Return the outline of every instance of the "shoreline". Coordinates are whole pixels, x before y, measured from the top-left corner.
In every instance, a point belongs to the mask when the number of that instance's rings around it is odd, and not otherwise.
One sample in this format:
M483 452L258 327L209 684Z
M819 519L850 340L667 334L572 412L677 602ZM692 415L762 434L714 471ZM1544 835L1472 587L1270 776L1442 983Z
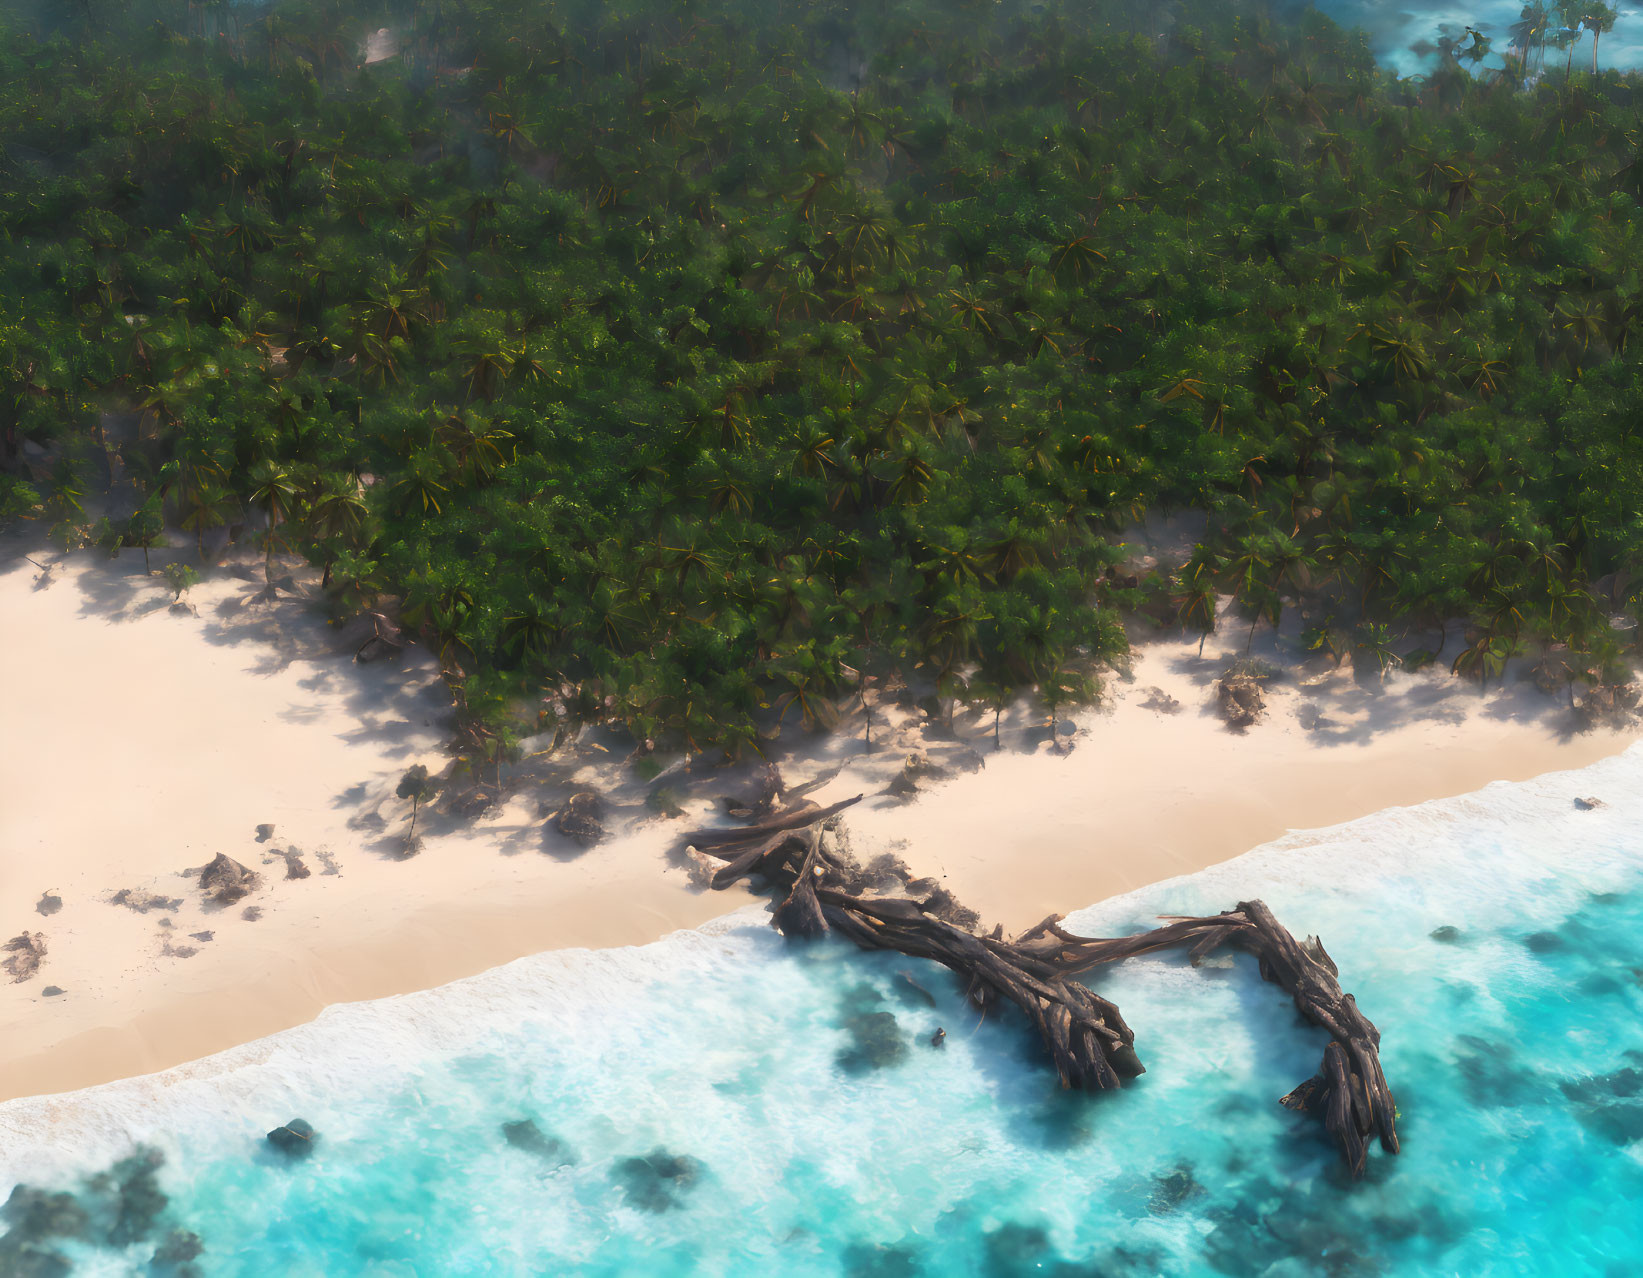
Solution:
M245 603L257 584L232 566L211 571L179 614L133 551L111 564L83 552L66 558L39 590L34 567L15 557L0 565L0 606L13 621L21 672L0 754L0 937L39 931L49 946L38 976L0 986L0 1100L70 1090L177 1065L312 1020L323 1008L441 985L543 950L640 944L732 912L753 900L746 892L704 893L671 849L681 832L713 818L701 786L673 821L646 809L643 788L594 735L573 750L577 769L466 824L425 812L425 851L406 861L390 852L405 815L392 789L409 763L442 764L438 672L419 648L395 663L360 666L336 655L324 625L298 605ZM1112 680L1104 704L1075 712L1071 755L1051 756L1034 716L1019 707L1004 717L1004 751L991 751L990 724L970 723L957 744L921 739L910 714L890 717L882 750L863 755L858 738L819 738L786 766L790 785L843 768L811 795L820 803L866 791L846 823L858 856L892 851L1006 931L1233 858L1294 831L1592 763L1635 741L1636 729L1569 735L1560 706L1522 682L1482 692L1443 674L1393 675L1384 688L1293 660L1285 636L1262 635L1255 654L1288 669L1270 685L1266 720L1242 734L1225 729L1208 703L1213 680L1244 639L1240 627L1197 657L1197 638L1138 641L1133 680ZM613 798L612 839L581 852L544 828L537 798L557 799L587 783ZM221 851L263 875L261 888L230 908L207 906L188 875ZM967 746L984 756L984 770L929 782L905 805L879 794L915 749L939 766ZM108 900L123 887L181 903L142 914ZM298 848L312 874L289 882L274 849ZM1150 707L1154 687L1179 706L1174 714ZM48 917L35 909L46 891L64 903ZM72 749L51 733L76 723ZM266 844L253 837L261 822L276 826Z

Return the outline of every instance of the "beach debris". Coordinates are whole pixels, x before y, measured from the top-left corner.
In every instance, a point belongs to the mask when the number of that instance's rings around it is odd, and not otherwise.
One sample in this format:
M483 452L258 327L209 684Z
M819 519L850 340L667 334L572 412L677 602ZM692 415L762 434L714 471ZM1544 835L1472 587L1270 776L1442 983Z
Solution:
M647 1155L623 1159L616 1164L615 1175L629 1202L642 1210L657 1213L683 1206L682 1196L699 1178L704 1169L702 1163L687 1155L673 1154L662 1148L657 1148Z
M43 934L23 932L0 946L0 952L10 954L0 965L12 978L13 983L21 983L29 980L37 973L47 951L46 939Z
M1216 685L1218 710L1225 721L1234 729L1243 729L1259 721L1265 709L1264 694L1258 678L1251 673L1233 672L1223 677Z
M46 985L41 992L42 996L49 998L63 996L66 991L61 987L54 985Z
M824 821L857 800L848 800L824 810L808 804L741 830L697 830L685 842L726 862L712 884L721 889L756 875L777 895L772 924L790 938L810 939L832 934L872 950L886 950L942 964L964 980L969 1001L984 1014L1009 1002L1021 1010L1037 1032L1065 1087L1104 1091L1144 1072L1132 1032L1114 1004L1091 991L1078 977L1098 966L1184 946L1195 965L1224 945L1254 956L1262 978L1288 992L1302 1017L1330 1034L1318 1073L1280 1099L1285 1108L1320 1115L1354 1178L1363 1175L1371 1136L1390 1154L1399 1151L1395 1102L1380 1066L1378 1031L1340 986L1338 968L1317 937L1297 941L1257 899L1215 916L1170 918L1159 928L1125 937L1093 938L1068 933L1055 914L1010 940L998 926L987 935L963 917L975 918L931 880L909 880L902 895L884 895L852 857L827 839ZM877 1045L890 1028L862 1008L846 1027L859 1042Z
M241 913L241 917L246 921L251 922L259 921L263 915L261 907L254 905L246 907Z
M601 841L606 835L603 819L605 805L600 795L591 789L574 793L550 818L556 830L562 835L576 841L585 847L590 847Z
M49 891L42 895L36 906L37 912L43 916L50 916L61 910L63 904L61 896Z
M946 1032L943 1027L938 1027L934 1032L929 1041L931 1046L937 1048L942 1048L945 1046Z
M286 868L286 880L310 878L311 871L304 863L299 853L293 848L282 853Z
M322 875L339 876L341 872L334 855L326 849L322 848L315 851L313 855L322 867Z
M948 775L945 768L935 764L922 752L913 752L906 756L901 772L891 782L884 793L907 800L917 792L923 781L940 779Z
M154 910L169 912L180 909L183 903L180 898L170 898L139 888L128 888L116 892L110 899L112 904L124 906L144 915Z
M235 903L260 886L261 876L223 853L219 853L201 872L199 884L217 904L226 906Z
M501 1126L502 1135L509 1145L559 1166L573 1165L576 1160L562 1141L543 1132L533 1119L523 1119L504 1122Z
M1573 802L1577 810L1586 811L1599 809L1608 806L1603 800L1595 797L1576 797Z
M721 800L729 816L741 820L756 820L771 813L787 788L779 770L774 763L765 763L755 774L753 791L745 796L723 796Z
M270 823L257 824L256 831L256 840L259 844L268 842L273 837L275 829L274 825Z
M1573 707L1576 720L1583 730L1604 726L1621 728L1634 720L1643 690L1635 683L1596 683L1587 688L1585 692L1574 697Z
M1182 707L1180 701L1154 685L1148 688L1145 696L1141 703L1141 707L1159 713L1172 715L1180 713Z
M269 1131L266 1138L268 1144L287 1156L294 1158L305 1158L312 1154L318 1135L310 1123L299 1117L291 1120L286 1124Z

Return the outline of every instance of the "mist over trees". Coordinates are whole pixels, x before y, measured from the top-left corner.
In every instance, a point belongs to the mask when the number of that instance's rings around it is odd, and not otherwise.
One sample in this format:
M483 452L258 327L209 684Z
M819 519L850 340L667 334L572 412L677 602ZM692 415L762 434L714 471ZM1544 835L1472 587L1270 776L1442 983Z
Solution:
M258 512L267 554L298 550L320 568L336 615L389 613L436 651L462 709L474 770L499 768L520 734L556 721L616 720L643 740L758 749L778 723L828 726L868 678L909 678L984 707L1033 688L1057 706L1091 693L1088 673L1126 647L1121 620L1205 630L1226 593L1253 627L1303 605L1317 643L1393 655L1464 631L1460 673L1490 675L1512 654L1565 644L1570 677L1602 681L1619 669L1643 533L1639 334L1643 159L1637 81L1570 61L1535 84L1462 70L1455 47L1418 86L1376 68L1364 41L1303 6L1079 3L425 0L421 3L79 3L0 12L0 516L45 519L66 544L92 537L85 493L113 472L122 506L97 536L152 547L162 518L197 542ZM1134 580L1115 573L1117 534L1149 512L1203 511L1208 528L1189 560Z

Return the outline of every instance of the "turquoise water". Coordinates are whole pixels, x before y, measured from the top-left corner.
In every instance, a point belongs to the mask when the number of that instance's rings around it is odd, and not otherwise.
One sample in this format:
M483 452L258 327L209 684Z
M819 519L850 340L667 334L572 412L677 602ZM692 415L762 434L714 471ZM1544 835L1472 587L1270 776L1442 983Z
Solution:
M1509 31L1522 14L1523 0L1477 0L1473 3L1438 0L1316 0L1316 7L1342 25L1367 31L1375 57L1402 75L1426 74L1434 67L1433 49L1442 34L1461 40L1468 25L1490 37L1493 52L1484 65L1498 69L1511 38ZM1603 35L1598 46L1598 67L1625 70L1643 67L1643 6L1626 0L1611 1L1618 17L1612 31ZM1592 47L1591 35L1583 33L1572 52L1575 70L1591 69ZM1563 74L1568 64L1569 51L1547 50L1544 67L1556 77Z
M1643 750L1599 766L1292 838L1201 875L1157 886L1073 917L1084 931L1127 931L1161 912L1213 910L1258 893L1294 931L1321 933L1364 1009L1382 1027L1385 1069L1400 1102L1403 1155L1372 1154L1366 1183L1345 1181L1318 1127L1275 1101L1315 1069L1323 1042L1244 961L1194 970L1175 959L1137 962L1098 978L1133 1026L1149 1073L1119 1094L1061 1094L1015 1018L976 1019L942 970L832 945L791 949L750 915L637 950L538 956L438 991L331 1010L316 1023L166 1075L0 1108L0 1197L14 1181L75 1193L89 1220L37 1210L29 1229L77 1275L188 1273L150 1260L176 1229L199 1235L194 1272L213 1275L678 1274L910 1275L1259 1274L1635 1274L1643 1256ZM314 1156L298 1163L270 1154L262 1133L299 1114L321 1132ZM160 1160L87 1181L139 1149ZM12 1261L23 1229L20 1196L10 1211ZM1579 812L1572 798L1590 793L1608 806Z

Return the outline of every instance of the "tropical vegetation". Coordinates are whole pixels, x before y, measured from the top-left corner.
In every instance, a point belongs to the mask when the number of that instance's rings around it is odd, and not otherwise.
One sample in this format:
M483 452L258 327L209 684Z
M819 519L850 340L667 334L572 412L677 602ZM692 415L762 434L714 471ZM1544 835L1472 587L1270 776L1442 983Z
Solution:
M1091 695L1090 673L1125 651L1125 618L1207 633L1228 596L1251 631L1303 608L1313 642L1379 665L1461 635L1460 672L1488 676L1518 653L1560 644L1572 678L1606 679L1623 656L1643 542L1643 91L1634 77L1544 55L1582 15L1548 8L1502 52L1449 40L1421 82L1378 69L1364 40L1307 7L1207 0L1145 5L1107 0L292 0L261 7L215 0L83 0L30 12L10 3L0 39L0 518L41 518L65 541L152 549L170 532L205 551L232 528L316 566L336 617L387 611L437 653L466 722L468 757L498 770L520 736L557 722L617 721L641 740L742 752L791 725L827 726L872 681L920 680L943 702L995 709L1028 688L1056 707ZM1186 560L1130 577L1117 543L1138 519L1198 511L1204 532ZM123 504L94 521L86 495L110 478Z

